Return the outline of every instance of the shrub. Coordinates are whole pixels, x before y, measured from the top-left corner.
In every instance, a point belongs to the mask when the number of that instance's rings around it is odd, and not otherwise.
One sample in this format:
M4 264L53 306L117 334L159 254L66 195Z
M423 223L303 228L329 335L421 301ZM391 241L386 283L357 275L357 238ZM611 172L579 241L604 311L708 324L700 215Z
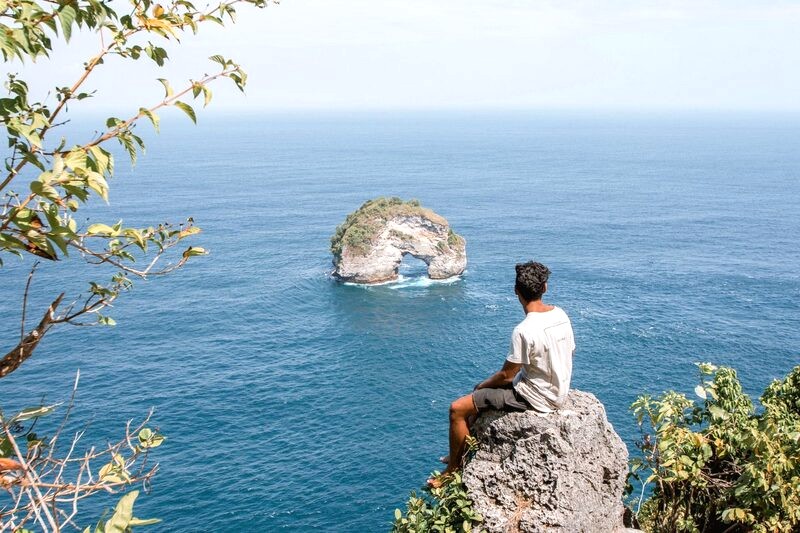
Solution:
M684 395L671 391L656 398L641 395L631 406L644 437L637 445L643 456L632 460L630 479L643 480L642 492L635 510L642 528L655 532L790 532L800 530L800 366L795 367L785 379L773 381L761 397L762 410L756 410L749 396L744 393L734 369L698 363L701 379L694 391L701 401L699 405ZM653 492L647 501L642 501L650 485Z
M395 509L395 521L392 529L393 533L449 532L462 531L467 532L474 531L482 521L482 517L473 510L471 500L459 473L455 473L452 480L439 488L425 488L420 496L412 492L406 506L405 514L399 509Z

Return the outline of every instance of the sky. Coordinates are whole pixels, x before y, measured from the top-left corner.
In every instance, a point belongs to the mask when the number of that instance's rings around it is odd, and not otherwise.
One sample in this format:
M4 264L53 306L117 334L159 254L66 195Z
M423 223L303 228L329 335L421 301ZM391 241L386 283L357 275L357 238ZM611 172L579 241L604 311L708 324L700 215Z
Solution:
M800 111L800 1L566 0L286 0L265 9L240 7L238 23L224 28L205 26L197 36L184 38L180 45L166 43L172 60L161 70L142 61L132 67L111 59L90 79L89 88L97 90L96 107L117 108L125 104L133 109L156 102L163 93L155 78L168 77L176 87L213 69L207 57L216 53L237 59L249 73L248 91L243 96L221 81L211 88L215 94L214 109L274 110L539 109L766 111ZM100 46L97 34L81 34L47 60L31 65L5 64L11 72L19 72L45 96L48 87L71 84L80 74L82 64Z

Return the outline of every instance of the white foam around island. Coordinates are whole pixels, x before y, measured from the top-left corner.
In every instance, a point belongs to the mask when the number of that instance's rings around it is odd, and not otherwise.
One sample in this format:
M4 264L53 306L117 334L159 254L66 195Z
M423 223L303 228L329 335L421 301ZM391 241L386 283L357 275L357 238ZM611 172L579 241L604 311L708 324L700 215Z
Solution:
M344 282L345 285L368 289L373 287L386 286L386 288L393 290L416 288L424 288L433 285L447 285L455 283L461 280L461 276L455 276L450 278L439 280L435 280L423 275L410 277L399 275L397 279L379 283L369 284L364 284L349 282Z

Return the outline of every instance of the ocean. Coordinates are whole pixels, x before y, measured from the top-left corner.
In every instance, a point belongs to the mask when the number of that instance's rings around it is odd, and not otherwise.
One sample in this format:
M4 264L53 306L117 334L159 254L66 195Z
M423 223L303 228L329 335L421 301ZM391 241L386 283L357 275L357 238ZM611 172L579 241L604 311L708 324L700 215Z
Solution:
M49 334L31 359L0 384L0 401L6 413L33 403L67 400L77 369L81 376L72 425L89 428L83 443L99 445L122 434L127 419L140 419L153 407L153 423L169 438L152 456L162 465L149 493L136 500L136 516L163 518L152 531L386 531L411 490L418 490L447 447L447 405L502 365L513 328L524 316L513 292L514 263L535 259L553 270L546 301L562 306L572 319L577 340L572 387L595 393L633 454L639 433L628 407L639 394L675 389L690 395L697 380L695 361L734 366L753 396L800 362L800 116L773 114L676 114L398 112L394 113L200 114L197 127L178 115L164 117L160 136L141 125L149 149L134 169L120 157L108 206L96 203L81 213L95 221L147 224L192 216L203 231L192 243L211 251L170 276L141 281L114 305L115 328L58 328ZM431 284L417 260L406 261L400 283L371 287L346 286L330 279L329 237L346 215L368 199L383 195L417 199L446 218L467 243L468 269L459 280ZM99 270L79 268L79 257L41 265L32 285L29 316L39 315L63 286L74 294ZM2 337L9 348L16 342L24 281L31 262L7 258L2 271ZM84 526L101 514L106 500L84 505ZM67 125L86 139L103 121Z

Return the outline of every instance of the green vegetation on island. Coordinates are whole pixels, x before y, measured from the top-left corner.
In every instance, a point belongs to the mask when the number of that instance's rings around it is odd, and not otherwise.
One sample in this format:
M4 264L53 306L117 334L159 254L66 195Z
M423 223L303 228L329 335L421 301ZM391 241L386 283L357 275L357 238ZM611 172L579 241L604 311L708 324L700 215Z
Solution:
M442 217L431 210L421 206L419 201L415 199L405 201L397 197L379 197L365 202L355 211L348 215L342 224L337 227L331 239L331 251L336 259L340 257L346 244L349 250L358 254L366 255L369 251L370 245L379 234L388 220L400 216L418 216L427 219L436 224L447 226L447 221ZM464 240L450 229L447 244L453 247ZM404 235L395 231L397 237L404 241Z

